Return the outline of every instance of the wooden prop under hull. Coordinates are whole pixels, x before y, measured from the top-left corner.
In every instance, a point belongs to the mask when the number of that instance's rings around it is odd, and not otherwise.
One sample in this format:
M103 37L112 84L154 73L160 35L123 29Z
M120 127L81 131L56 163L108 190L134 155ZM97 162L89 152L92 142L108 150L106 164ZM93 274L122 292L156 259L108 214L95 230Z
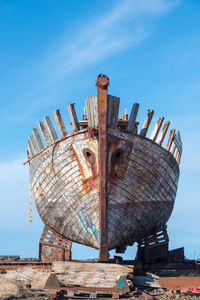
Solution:
M163 117L159 118L150 137L146 137L153 115L153 110L149 111L139 134L138 133L136 118L139 105L134 103L129 120L125 111L123 119L118 119L119 103L119 98L107 95L107 86L103 86L103 95L100 90L102 86L98 87L98 97L90 97L86 98L87 115L79 122L73 105L68 105L72 126L73 133L68 135L65 125L58 110L53 112L62 138L58 137L50 119L45 117L46 126L40 121L39 126L46 145L45 148L36 128L28 142L28 151L30 168L31 186L39 215L45 224L68 239L100 250L100 260L108 260L108 250L133 244L149 232L165 225L172 212L177 189L179 174L179 166L182 149L182 145L179 132L176 134L174 128L170 132L166 148L161 147L169 125L166 121L162 128ZM97 78L97 82L104 80L108 78L101 75ZM103 102L103 106L97 105Z

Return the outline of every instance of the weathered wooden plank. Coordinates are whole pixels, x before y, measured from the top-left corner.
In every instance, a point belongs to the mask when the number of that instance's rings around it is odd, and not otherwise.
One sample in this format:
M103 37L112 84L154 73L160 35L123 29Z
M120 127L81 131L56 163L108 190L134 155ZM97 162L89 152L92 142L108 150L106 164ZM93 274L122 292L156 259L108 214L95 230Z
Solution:
M99 271L97 272L102 272L104 273L105 271L109 272L113 272L117 274L119 273L117 272L133 272L133 266L131 265L108 264L104 263L104 264L99 263L85 262L74 262L71 261L67 262L54 262L51 269L57 273L62 273L66 271L77 270L78 272L81 270L85 270L86 272L90 272L94 270L94 272Z
M142 200L152 202L152 201L157 202L167 202L165 201L173 202L175 195L175 193L170 186L164 186L163 183L163 178L162 178L157 182L156 182L152 175L147 174L149 175L149 180L150 181L146 180L142 182L138 182L139 174L140 170L134 170L134 168L130 168L127 172L127 176L126 180L118 182L116 182L112 180L114 185L118 184L117 188L112 189L112 193L114 194L114 189L116 192L115 198L117 202L117 198L120 204L122 199L125 204L126 202L131 203L133 196L133 194L135 198L136 196L137 202ZM129 175L133 178L131 182L128 176ZM119 172L119 179L123 179L120 175L120 169ZM154 189L152 189L152 186L154 186ZM122 172L123 174L123 169Z
M181 154L178 150L178 152L176 158L178 164L180 164Z
M159 117L159 118L156 123L154 128L150 137L151 140L155 141L157 137L163 122L164 118L165 117Z
M39 121L38 124L40 130L46 145L46 146L52 143L52 141L48 132L43 122Z
M128 132L135 133L134 130L135 125L138 111L139 107L139 105L140 104L136 103L134 104L133 104L130 117L128 123L126 130Z
M163 127L160 132L156 140L156 142L158 145L162 145L162 143L165 137L170 124L170 122L168 121L166 121L163 126Z
M176 148L175 146L175 150L173 155L176 160L176 158L177 156L179 151L177 146Z
M63 202L64 208L66 205L66 199L68 200L67 202L70 206L70 210L75 204L74 202L76 198L74 192L78 192L79 194L83 196L83 193L82 188L79 192L79 187L75 185L75 183L73 179L73 175L71 173L67 172L66 176L62 178L61 175L60 175L56 172L57 181L56 180L54 185L51 184L54 183L54 180L50 180L49 183L51 186L44 188L44 192L42 193L46 196L41 200L43 204L43 208L39 208L42 218L45 218L45 222L49 222L51 217L49 202L49 200L51 200L51 204L53 199L55 200L55 204L58 205L58 209L62 209L61 210L61 215L63 215L64 211L61 204L60 208L59 207L61 203L57 203L57 198L55 198L55 194L48 195L49 190L53 191L54 190L59 192L58 194L57 196L64 195ZM83 243L87 242L88 245L91 245L91 240L89 244L89 239L88 237L84 237L85 233L84 231L81 239L81 235L77 233L77 235L78 241L80 237L80 239ZM85 204L87 200L88 202L88 195L86 195L78 201L81 201L75 205L80 208L84 202ZM67 214L70 216L64 221L70 220L70 222L74 222L74 218L76 221L75 212L71 211L73 212ZM78 225L75 224L73 230L70 224L70 229L69 227L67 232L72 231L70 232L74 232L75 228L80 228L81 224L81 223L80 219L77 224ZM64 187L65 186L61 186L61 190L59 191L58 190L58 185L57 183L58 181L65 182L65 184L68 180L68 186ZM90 192L91 196L91 201L95 202L92 193ZM55 212L55 208L53 204L53 211L52 218L54 214ZM77 167L77 171L79 175L79 179L80 177L80 172L78 172L78 165ZM42 184L43 186L46 182L42 180ZM64 191L67 191L67 193L72 193L67 195ZM69 166L68 170L73 171ZM50 198L48 199L46 198L47 194ZM90 205L87 209L88 213L89 212L89 210ZM95 224L99 221L95 220L94 224ZM93 244L93 246L97 247L97 245ZM62 170L65 173L64 167ZM95 210L96 211L98 206L97 202L97 206ZM71 200L72 198L73 202L71 204ZM85 210L85 207L81 208ZM46 214L46 217L43 215ZM44 177L45 179L45 175L44 173ZM87 213L85 213L86 217ZM78 209L77 212L78 214ZM54 224L49 224L52 225Z
M176 145L176 146L181 154L182 152L182 143L180 135L180 133L178 130L177 134L174 135L173 140Z
M54 110L53 112L56 122L58 126L58 128L60 132L61 136L65 136L67 135L67 131L64 123L60 113L60 110Z
M174 174L171 167L169 165L168 167L164 166L159 162L161 161L157 161L154 165L155 171L155 178L157 178L161 175L164 176L164 177L167 181L168 182L164 184L166 185L167 183L175 188L177 186L175 180L175 179L177 176L177 174ZM141 155L136 155L132 153L131 156L131 161L133 161L133 163L132 162L129 164L133 164L133 165L133 167L135 163L140 165L144 167L146 170L147 173L149 169L150 169L152 164L152 160L148 159L145 157Z
M148 112L144 122L141 130L139 135L143 137L147 136L146 135L151 122L154 112L153 110L148 110Z
M32 129L33 135L37 144L38 151L42 150L44 147L44 146L41 139L37 129L35 128Z
M67 105L69 114L71 120L72 128L72 132L75 132L80 130L80 126L79 126L76 112L74 106L74 102L73 104L69 104Z
M109 95L107 96L108 98L108 126L115 128L117 127L118 120L119 106L120 98L118 97L113 96Z
M175 132L175 129L171 129L169 135L169 137L165 148L168 152L170 148L172 143Z
M58 138L58 137L52 123L50 118L48 116L44 116L44 120L46 124L48 132L49 132L50 137L52 141L52 142L57 140Z
M30 143L32 147L32 149L34 152L35 155L39 150L38 146L33 135L30 135L29 138Z
M74 137L70 137L70 138L63 141L58 145L62 145L62 147L60 146L54 154L54 160L53 158L54 163L57 166L62 159L63 155L65 156L65 154L63 154L69 150L72 151L69 155L66 153L66 158L72 155L70 154L73 153L74 153L71 145L73 141L73 139L75 143L79 141L84 139L84 135L82 133L78 135L77 135ZM36 175L49 167L51 167L52 163L52 148L48 148L43 154L42 152L42 156L45 159L42 165L40 164L35 167L35 161L36 157L34 160L34 164L32 164L31 169L32 177L34 177L33 181L34 180L35 182L38 178L36 177L39 175ZM35 174L36 172L37 170L37 174Z
M153 151L152 154L153 155L148 155L147 158L151 158L153 164L154 163L155 163L154 157L157 161L157 159L161 160L164 165L166 164L171 166L175 172L178 171L178 166L173 163L170 162L170 158L171 156L168 157L164 149L159 147L157 144L153 143L152 142L151 140L147 139L143 139L143 141L141 141L140 137L135 137L128 135L125 133L121 131L112 128L108 128L108 133L119 138L131 143L137 143L138 147L138 152L140 145L144 144L147 147ZM133 151L134 153L136 150L134 144ZM141 151L143 151L142 148Z
M135 156L132 156L127 171L134 171L134 167L135 165L135 170L138 177L139 179L141 171L141 176L143 175L145 178L143 182L149 184L147 183L155 185L155 189L158 185L160 190L161 188L160 183L162 186L167 191L172 190L175 194L177 187L177 186L174 181L173 181L169 175L166 178L165 174L167 174L167 172L162 172L163 169L155 166L152 167L151 165L144 160L136 158ZM172 171L169 167L168 172L168 174ZM145 175L146 173L148 176L145 177ZM148 177L150 181L148 183ZM129 178L126 179L129 181Z
M30 156L33 156L35 154L34 151L34 150L30 141L30 140L27 141L28 145L28 151Z
M60 283L63 287L70 287L81 286L85 289L93 287L98 290L102 289L108 292L112 293L113 289L116 289L118 280L122 275L126 279L128 276L133 275L133 266L129 265L124 266L108 264L101 266L97 263L86 263L88 262L83 263L79 262L79 263L74 262L69 264L63 264L55 263L53 266L53 271L55 272L58 279ZM79 290L79 288L76 289Z
M87 112L88 124L89 127L98 127L98 111L97 96L89 96L91 97L86 97L85 100L86 108ZM84 116L86 115L84 112Z

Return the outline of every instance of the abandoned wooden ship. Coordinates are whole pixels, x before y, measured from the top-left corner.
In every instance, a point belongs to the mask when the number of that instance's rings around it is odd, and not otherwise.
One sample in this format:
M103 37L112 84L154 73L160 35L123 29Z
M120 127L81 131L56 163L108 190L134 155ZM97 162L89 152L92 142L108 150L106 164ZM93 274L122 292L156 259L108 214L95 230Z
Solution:
M118 119L119 105L120 99L107 94L109 80L107 76L100 74L97 78L95 83L97 87L97 96L92 96L85 99L86 109L82 121L78 121L74 106L74 104L67 104L72 126L72 133L68 134L59 110L54 110L54 115L61 137L58 136L49 117L44 117L45 124L39 120L38 125L45 143L45 147L37 129L34 127L28 141L28 162L30 166L30 183L38 212L45 225L61 235L65 239L86 245L100 250L100 261L108 260L108 251L115 248L119 250L140 240L147 234L160 228L166 224L172 212L176 194L179 175L179 166L182 150L182 144L179 132L171 128L165 149L162 145L170 124L167 120L163 126L164 116L158 119L151 134L147 138L147 132L155 111L149 110L140 131L137 116L139 105L138 103L133 104L129 119L125 111L122 119Z

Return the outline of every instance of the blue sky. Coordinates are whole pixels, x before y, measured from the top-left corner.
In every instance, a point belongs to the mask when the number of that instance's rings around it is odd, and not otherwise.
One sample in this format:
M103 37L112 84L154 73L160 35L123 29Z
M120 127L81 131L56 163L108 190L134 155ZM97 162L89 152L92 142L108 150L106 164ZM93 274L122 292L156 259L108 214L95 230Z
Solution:
M199 234L200 220L199 216L200 208L199 186L200 176L200 156L199 152L200 140L200 54L200 1L168 0L115 0L105 1L79 0L75 1L63 0L58 1L52 0L0 0L0 99L1 103L0 116L1 123L0 132L1 139L0 156L0 193L1 197L0 222L0 254L18 254L23 257L37 256L38 242L43 226L34 207L33 222L28 228L28 185L29 179L28 166L21 165L26 159L27 138L31 130L44 115L52 116L53 109L60 109L69 131L69 121L66 104L76 102L77 115L82 116L85 96L96 95L95 78L100 73L107 74L110 78L109 94L121 97L120 114L126 105L128 113L134 101L141 103L138 118L142 124L148 109L155 109L154 121L163 114L171 122L171 126L180 130L183 142L183 154L180 167L181 171L177 197L173 213L168 223L168 228L170 239L170 248L185 246L186 257L191 258L200 255L200 241ZM97 256L97 251L74 244L73 249L73 258L85 258ZM129 258L134 257L136 247L129 247L124 257Z

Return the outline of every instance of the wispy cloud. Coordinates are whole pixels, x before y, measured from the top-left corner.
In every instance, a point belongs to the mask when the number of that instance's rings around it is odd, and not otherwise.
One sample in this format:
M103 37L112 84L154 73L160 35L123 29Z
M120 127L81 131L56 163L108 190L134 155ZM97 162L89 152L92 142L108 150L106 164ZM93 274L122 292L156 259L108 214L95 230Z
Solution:
M62 79L74 70L108 58L137 45L151 34L151 23L155 18L167 13L178 5L179 1L151 0L142 0L138 1L134 0L126 0L124 1L118 1L116 6L109 9L109 11L85 22L85 20L78 24L78 28L74 28L70 39L65 31L56 41L56 45L53 50L53 54L49 53L49 58L45 61L48 71L50 67L51 78L54 83Z
M50 104L63 93L69 92L70 86L75 87L69 84L66 92L66 82L74 76L75 72L81 72L83 68L94 66L99 62L105 63L107 59L115 56L129 49L132 49L152 34L154 21L158 18L164 15L173 9L179 4L179 0L170 1L164 0L120 0L113 3L112 7L108 4L108 11L100 10L99 15L92 15L85 20L85 18L68 23L61 34L55 38L54 42L50 45L46 45L43 57L38 58L28 70L24 70L22 76L18 78L18 91L15 91L15 97L18 95L14 103L12 103L15 115L5 112L3 117L8 119L12 122L21 122L40 110L46 103ZM26 105L26 110L21 109L29 98L29 106Z

